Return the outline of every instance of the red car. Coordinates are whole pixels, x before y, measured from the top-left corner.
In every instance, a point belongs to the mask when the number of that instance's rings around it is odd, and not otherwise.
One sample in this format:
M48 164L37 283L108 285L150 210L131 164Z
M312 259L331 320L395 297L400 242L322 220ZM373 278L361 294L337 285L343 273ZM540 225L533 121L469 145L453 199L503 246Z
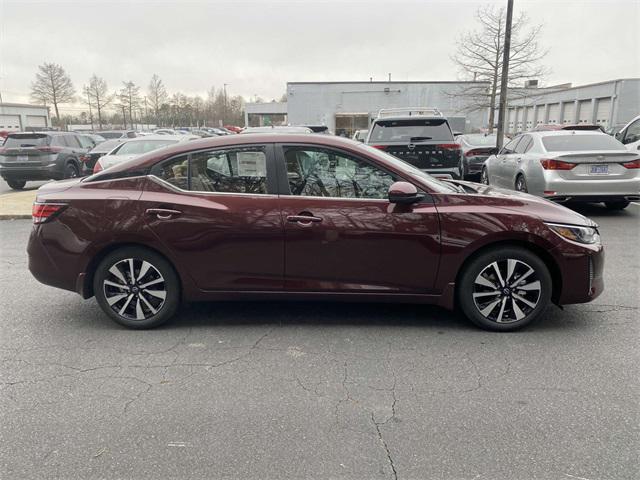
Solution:
M429 303L452 309L458 305L470 320L484 328L506 332L524 326L540 316L551 301L559 305L593 301L603 290L603 250L595 223L564 207L530 195L462 181L441 181L384 152L352 140L324 135L261 134L208 138L162 149L114 166L93 176L46 184L39 189L33 211L34 226L28 243L29 269L43 283L95 298L104 311L115 321L130 328L149 328L163 323L175 313L181 301L212 300L340 300Z

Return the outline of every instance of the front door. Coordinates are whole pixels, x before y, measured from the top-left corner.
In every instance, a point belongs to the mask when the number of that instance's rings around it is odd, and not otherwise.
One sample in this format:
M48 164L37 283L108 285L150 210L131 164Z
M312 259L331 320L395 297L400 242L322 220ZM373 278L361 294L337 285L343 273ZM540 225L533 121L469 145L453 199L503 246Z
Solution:
M200 289L207 290L281 290L283 285L284 255L284 235L278 199L270 182L274 169L271 162L273 145L251 145L242 147L223 148L182 155L155 166L141 198L147 224L171 252L177 262L187 270Z
M439 261L439 225L435 206L427 201L410 206L392 204L387 200L388 188L399 177L381 169L369 161L339 150L307 145L283 145L278 147L279 164L286 172L289 193L280 197L285 233L285 289L291 291L342 291L368 293L431 293L433 289Z

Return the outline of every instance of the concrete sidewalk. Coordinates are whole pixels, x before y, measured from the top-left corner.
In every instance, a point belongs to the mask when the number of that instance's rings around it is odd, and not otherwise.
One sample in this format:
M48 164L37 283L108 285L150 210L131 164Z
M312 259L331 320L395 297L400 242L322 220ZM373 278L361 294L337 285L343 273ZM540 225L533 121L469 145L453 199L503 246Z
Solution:
M21 219L31 219L32 205L36 197L37 189L32 190L20 191L0 195L0 220Z

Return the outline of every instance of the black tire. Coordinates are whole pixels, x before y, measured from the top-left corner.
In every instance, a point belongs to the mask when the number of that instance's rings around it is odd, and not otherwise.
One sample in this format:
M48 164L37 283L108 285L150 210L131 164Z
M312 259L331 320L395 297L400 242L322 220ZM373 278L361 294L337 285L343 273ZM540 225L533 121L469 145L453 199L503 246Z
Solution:
M489 185L489 179L487 169L486 167L483 167L480 176L480 183L487 185Z
M466 266L460 276L457 288L458 303L466 316L476 325L487 330L504 332L517 330L534 321L541 315L549 304L552 292L552 280L547 266L537 255L526 249L517 247L504 247L487 250L476 257ZM515 261L510 277L508 279L510 261ZM494 262L497 263L501 276L495 274ZM524 277L531 268L533 272ZM518 287L526 287L526 291ZM505 279L507 286L503 287Z
M611 202L604 202L605 206L608 210L617 211L625 209L630 203L629 201L615 201Z
M124 247L109 254L98 265L93 278L93 287L97 302L105 313L116 322L126 327L134 329L146 329L156 327L167 321L174 315L180 304L180 281L171 264L161 255L140 247ZM133 282L131 278L129 258L133 260ZM155 288L144 288L150 281ZM113 267L119 272L119 276L113 273ZM138 315L141 311L143 319ZM118 287L113 284L122 285Z
M25 187L26 183L26 181L22 180L7 180L7 183L9 187L15 190L21 190Z
M77 178L79 175L79 169L77 165L73 162L68 162L65 166L64 175L64 179Z
M524 176L524 175L521 174L517 176L515 184L515 190L520 192L527 193L528 191L526 180Z

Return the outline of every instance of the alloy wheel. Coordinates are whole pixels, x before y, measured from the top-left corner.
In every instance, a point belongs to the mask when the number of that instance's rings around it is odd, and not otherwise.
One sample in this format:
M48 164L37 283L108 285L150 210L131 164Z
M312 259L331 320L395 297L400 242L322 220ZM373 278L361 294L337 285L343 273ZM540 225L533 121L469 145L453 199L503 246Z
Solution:
M126 258L117 262L109 268L107 277L103 281L103 289L106 302L113 311L122 317L132 320L145 320L155 315L163 308L167 295L166 282L159 270L148 261L134 258Z
M489 181L486 168L483 168L481 172L481 176L480 181L482 184L489 185Z
M536 271L528 264L520 260L510 258L493 262L482 270L475 279L472 297L475 305L483 317L490 321L498 323L510 323L522 320L536 308L540 300L542 287L540 279Z
M525 179L521 176L519 176L516 182L516 190L522 192L527 193L527 188Z

